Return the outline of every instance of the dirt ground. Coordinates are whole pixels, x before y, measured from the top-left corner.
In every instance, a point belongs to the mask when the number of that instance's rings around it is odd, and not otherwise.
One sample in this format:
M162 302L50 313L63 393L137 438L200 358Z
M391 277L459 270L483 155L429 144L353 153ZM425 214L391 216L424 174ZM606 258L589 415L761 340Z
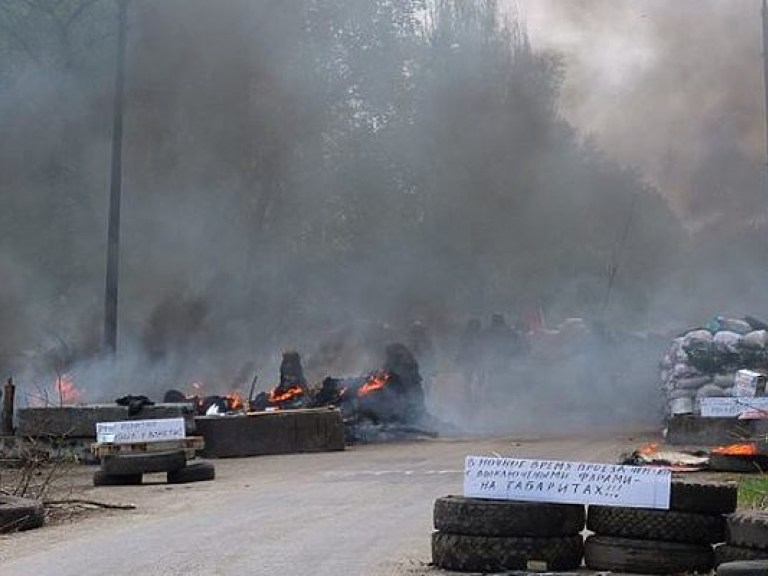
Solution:
M69 519L65 513L42 529L0 537L0 573L16 576L223 575L273 575L354 576L416 576L441 572L429 567L432 504L436 497L462 492L462 461L467 454L489 455L494 454L585 461L612 462L651 437L642 435L615 435L599 438L570 438L537 441L508 439L482 440L436 440L356 446L343 452L265 457L216 461L216 481L184 485L166 485L162 475L148 477L156 480L148 485L128 487L90 487L91 467L78 467L72 476L73 496L106 502L136 504L135 511L92 510Z

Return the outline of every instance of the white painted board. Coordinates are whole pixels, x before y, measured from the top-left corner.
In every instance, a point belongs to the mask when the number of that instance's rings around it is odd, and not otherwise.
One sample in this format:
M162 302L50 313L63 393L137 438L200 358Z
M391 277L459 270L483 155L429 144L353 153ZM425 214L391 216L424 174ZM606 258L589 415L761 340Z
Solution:
M671 471L663 468L592 463L510 458L468 456L465 461L464 496L477 498L577 504L589 504L661 509L670 509Z
M185 426L183 418L135 420L97 423L97 442L110 443L117 443L156 442L174 440L180 440L185 438Z
M768 397L741 398L731 397L710 397L708 398L701 398L699 401L701 416L707 418L739 418L748 412L768 412Z

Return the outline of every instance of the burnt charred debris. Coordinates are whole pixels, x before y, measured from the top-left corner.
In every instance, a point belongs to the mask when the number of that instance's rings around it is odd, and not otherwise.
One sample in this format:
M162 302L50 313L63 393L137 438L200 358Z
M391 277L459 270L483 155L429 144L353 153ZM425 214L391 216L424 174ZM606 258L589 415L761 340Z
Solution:
M425 398L419 364L411 350L401 342L387 345L382 368L354 377L327 377L316 387L310 386L305 377L300 354L295 351L284 352L279 371L279 383L270 390L260 392L243 403L233 403L232 395L197 396L189 397L179 390L169 390L163 398L163 402L193 402L199 415L242 413L249 408L253 411L273 411L318 408L337 408L341 411L350 438L370 437L373 430L389 430L388 436L397 437L417 434L431 436L437 435L428 423L432 420L426 411Z

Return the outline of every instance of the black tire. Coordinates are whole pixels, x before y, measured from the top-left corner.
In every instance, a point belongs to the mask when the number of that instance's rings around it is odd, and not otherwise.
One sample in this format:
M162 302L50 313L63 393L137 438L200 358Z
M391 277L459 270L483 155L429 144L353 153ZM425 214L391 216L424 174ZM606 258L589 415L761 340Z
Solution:
M434 526L436 530L447 533L483 536L519 536L542 537L567 536L578 534L585 528L585 510L583 505L555 504L481 499L456 496L448 496L436 499L434 507Z
M186 453L182 450L173 451L130 453L107 456L102 459L101 470L107 475L129 475L162 472L169 472L178 470L186 466Z
M557 570L571 570L580 567L583 555L583 539L580 535L550 538L472 536L434 532L432 538L432 553L433 563L438 567L446 570L484 572L511 570L527 570L531 561L540 564L536 569Z
M170 484L179 484L203 481L215 480L215 468L211 463L205 462L200 462L188 465L184 468L171 472L167 473L167 482Z
M768 550L768 512L764 511L745 511L735 513L727 517L727 542L738 547L753 548L764 550Z
M94 473L93 480L94 486L117 486L138 485L142 484L142 474L120 475L111 475L99 470Z
M716 572L717 576L768 576L768 560L754 560L750 561L737 561L724 563L718 566Z
M727 514L736 510L737 502L737 492L738 486L736 482L721 482L682 478L674 478L671 485L670 509L675 511L714 514Z
M715 565L719 566L720 564L738 561L746 561L768 559L768 551L750 548L734 546L729 544L724 544L715 547Z
M42 503L36 500L12 496L0 495L0 533L29 530L43 526L45 519L45 509Z
M720 454L710 454L709 459L709 468L716 471L740 473L756 473L768 471L768 456L761 455L755 456L732 455Z
M589 536L585 543L585 564L590 570L650 574L671 574L689 572L708 572L714 565L713 551L710 546L657 541L628 539L603 536Z
M672 511L619 507L594 506L589 506L587 517L587 529L600 535L623 538L697 544L709 544L725 541L725 518L721 516Z

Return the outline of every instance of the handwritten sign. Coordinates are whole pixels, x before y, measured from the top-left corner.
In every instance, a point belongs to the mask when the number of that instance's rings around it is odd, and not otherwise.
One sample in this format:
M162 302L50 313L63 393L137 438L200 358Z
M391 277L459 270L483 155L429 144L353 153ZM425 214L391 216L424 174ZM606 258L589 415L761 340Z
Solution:
M713 418L717 417L722 418L740 418L746 413L754 412L763 414L763 417L768 416L768 397L741 398L731 397L710 397L700 399L699 404L702 417Z
M153 442L173 440L179 440L185 438L185 426L183 418L173 418L171 419L131 420L125 421L97 423L97 442L112 443L126 443Z
M464 497L580 504L593 504L662 509L670 509L671 470L659 468L577 462L469 456L465 459Z

